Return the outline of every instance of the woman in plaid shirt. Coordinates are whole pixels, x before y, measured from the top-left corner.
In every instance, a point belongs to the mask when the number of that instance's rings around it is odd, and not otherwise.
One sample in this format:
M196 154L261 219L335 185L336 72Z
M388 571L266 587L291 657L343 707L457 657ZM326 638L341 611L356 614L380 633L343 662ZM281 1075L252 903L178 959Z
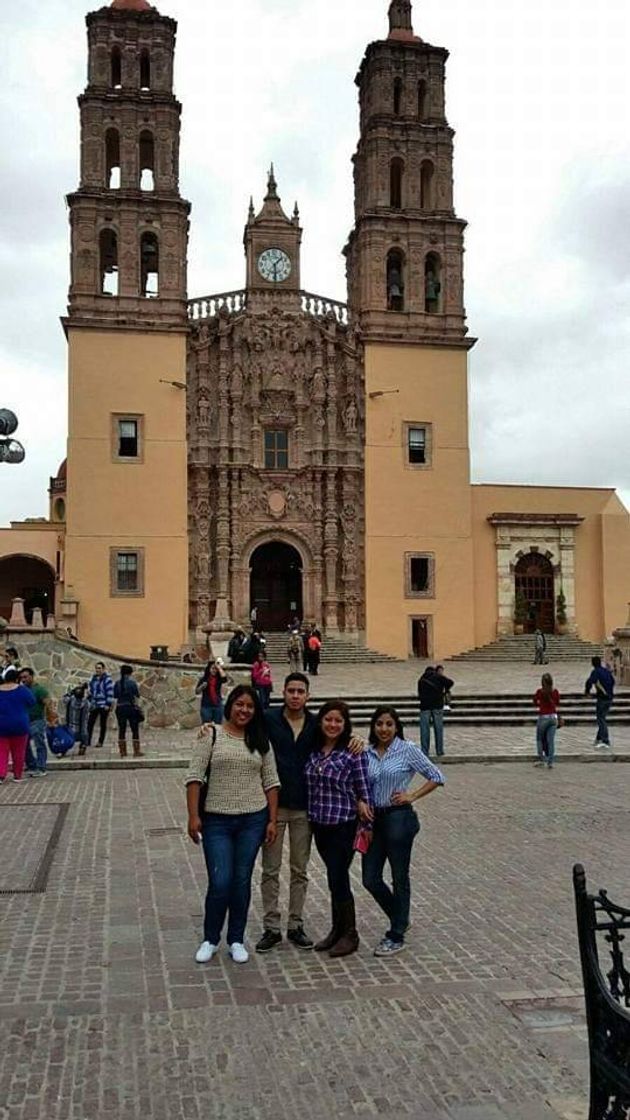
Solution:
M354 898L351 889L349 871L353 857L358 818L367 821L371 817L370 796L367 772L367 760L363 754L353 755L348 749L352 735L349 709L344 702L336 700L324 704L317 715L315 735L316 748L310 756L305 768L308 800L308 814L317 848L326 868L332 908L332 927L330 933L314 947L316 951L329 951L330 957L342 957L355 952L359 944L356 922Z

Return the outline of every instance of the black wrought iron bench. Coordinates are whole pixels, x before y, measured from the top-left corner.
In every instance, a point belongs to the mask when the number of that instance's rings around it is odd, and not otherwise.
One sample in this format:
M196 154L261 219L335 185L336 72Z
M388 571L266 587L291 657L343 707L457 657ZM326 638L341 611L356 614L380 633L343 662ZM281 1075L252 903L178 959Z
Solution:
M624 961L625 930L630 930L630 910L611 902L605 889L594 895L588 894L584 867L575 864L573 874L578 934L585 994L590 1056L590 1105L589 1120L630 1120L630 972ZM597 942L599 933L602 951L606 942L612 964L610 971L604 972L600 963ZM630 952L627 956L630 966Z

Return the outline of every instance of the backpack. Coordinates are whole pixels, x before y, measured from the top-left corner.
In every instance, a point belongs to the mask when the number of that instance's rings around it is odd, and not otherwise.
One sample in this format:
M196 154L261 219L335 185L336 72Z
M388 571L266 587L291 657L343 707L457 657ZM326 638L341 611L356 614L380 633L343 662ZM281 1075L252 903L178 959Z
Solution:
M321 643L319 639L313 634L308 641L308 646L311 651L315 652L321 650Z

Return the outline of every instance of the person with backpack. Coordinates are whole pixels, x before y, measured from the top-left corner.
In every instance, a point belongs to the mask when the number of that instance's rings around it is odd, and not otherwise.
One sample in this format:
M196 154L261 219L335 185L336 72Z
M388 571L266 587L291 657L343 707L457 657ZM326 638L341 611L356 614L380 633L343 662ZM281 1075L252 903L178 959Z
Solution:
M441 758L444 754L444 733L443 726L445 697L449 694L455 683L444 674L442 665L437 668L428 666L418 681L418 693L420 705L420 726L421 748L428 757L430 750L431 724L434 731L436 755Z
M86 696L87 684L82 684L74 687L62 697L61 706L61 712L64 724L68 732L73 735L75 744L79 745L79 756L85 756L87 748L89 735L88 730L88 723L90 712L90 703Z
M139 705L139 692L137 684L132 678L134 669L130 664L122 664L120 677L114 686L114 698L116 702L115 713L119 731L118 746L121 759L127 757L127 748L126 735L127 727L131 728L133 753L134 758L142 757L143 753L140 746L139 729L140 723L144 721L144 715Z
M591 689L595 690L596 706L597 734L595 744L595 749L610 749L611 745L607 718L614 699L614 691L615 679L612 672L607 667L603 666L599 656L593 656L592 661L592 671L585 685L585 695L591 695Z
M535 641L535 650L534 665L540 665L545 664L547 660L546 655L547 644L545 634L538 628L537 628L534 635Z
M289 665L289 669L290 673L299 672L301 666L303 645L298 630L293 629L290 635L287 647L287 654Z
M211 723L221 724L223 717L223 704L222 689L227 679L221 659L208 661L205 670L196 687L196 694L201 696L200 716L202 724Z

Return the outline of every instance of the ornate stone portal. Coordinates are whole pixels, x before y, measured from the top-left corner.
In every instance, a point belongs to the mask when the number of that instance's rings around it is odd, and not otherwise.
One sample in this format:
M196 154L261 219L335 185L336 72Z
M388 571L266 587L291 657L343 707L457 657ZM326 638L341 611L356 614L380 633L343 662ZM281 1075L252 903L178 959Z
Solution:
M256 605L260 624L266 628L284 628L295 613L324 624L327 631L357 633L364 626L363 559L363 471L364 383L360 349L343 305L304 293L298 288L300 231L296 209L291 220L281 210L272 171L264 207L257 219L251 209L245 237L250 287L244 291L192 301L188 370L188 403L191 626L198 632L213 619L230 616L242 624ZM269 594L258 602L251 592L256 549L272 542L292 548L301 572L301 597L292 576L293 597L283 600L284 587L269 575ZM275 251L282 264L283 280L273 279ZM266 282L256 267L262 256L261 267L272 277ZM286 255L291 263L289 276L282 258Z

